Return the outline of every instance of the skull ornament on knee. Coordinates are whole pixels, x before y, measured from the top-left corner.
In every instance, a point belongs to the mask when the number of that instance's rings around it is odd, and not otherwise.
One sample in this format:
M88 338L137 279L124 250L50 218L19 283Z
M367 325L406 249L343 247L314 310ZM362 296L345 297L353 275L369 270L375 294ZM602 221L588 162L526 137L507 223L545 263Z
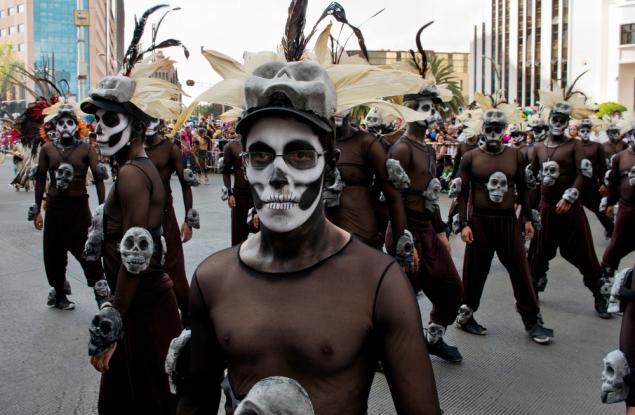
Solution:
M74 175L74 169L72 165L68 163L61 163L56 170L55 175L55 186L57 189L62 191L68 189L73 179Z
M144 271L149 267L152 256L154 252L154 242L152 236L148 230L140 227L131 227L124 235L119 248L123 264L127 271L132 274L138 274Z
M550 187L554 185L558 179L560 175L559 166L557 162L553 161L547 161L542 164L542 169L541 173L542 179L542 184L547 187Z
M602 387L601 398L603 403L614 403L623 401L628 397L629 387L624 378L630 374L630 369L626 357L622 351L618 350L614 350L606 355L603 359L604 369L602 373Z
M508 181L506 175L499 171L490 175L488 182L486 186L489 194L489 199L493 202L499 204L503 202L504 196L508 190Z

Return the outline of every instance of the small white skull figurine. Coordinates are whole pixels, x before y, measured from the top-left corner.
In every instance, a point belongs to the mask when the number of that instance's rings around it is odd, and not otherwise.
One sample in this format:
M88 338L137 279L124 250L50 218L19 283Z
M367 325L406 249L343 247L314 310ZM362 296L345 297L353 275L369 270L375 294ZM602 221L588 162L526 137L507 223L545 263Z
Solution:
M629 171L628 175L629 185L631 186L635 186L635 166L633 166Z
M593 178L593 167L591 161L587 159L582 159L580 163L580 168L581 174L585 177L589 178Z
M570 203L576 203L579 198L580 194L578 189L577 189L573 187L566 189L563 195L563 199L569 202Z
M190 208L187 213L186 216L186 223L191 227L196 229L200 229L200 216L197 210L193 208Z
M459 214L455 214L452 218L452 230L454 234L459 234L461 231L460 223L460 219Z
M229 197L229 193L227 187L223 186L222 188L221 186L221 200L223 201L227 201Z
M614 350L606 355L607 356L603 359L604 369L602 373L602 389L601 398L603 403L614 403L623 401L627 398L629 391L629 386L625 382L624 377L630 374L630 369L626 357L622 351L618 350Z
M187 168L183 170L184 181L189 185L193 187L199 186L199 182L196 176L192 170L188 168Z
M433 178L429 183L426 191L422 192L425 200L425 208L430 211L434 213L439 207L438 202L439 198L439 194L442 189L442 186L440 182L437 178Z
M426 338L429 344L434 344L443 338L443 336L445 333L445 327L433 322L431 322L426 330Z
M505 174L499 171L497 171L490 176L488 182L486 186L489 193L489 197L492 202L497 203L502 203L505 194L508 190L508 182L507 178Z
M616 313L620 312L621 300L621 289L626 285L629 278L632 272L632 268L626 268L621 271L616 273L610 290L610 294L609 299L607 305L607 311L610 313Z
M149 231L140 227L131 227L124 235L119 248L123 264L129 273L134 274L138 274L147 269L150 264L150 261L154 252L154 241Z
M606 212L606 211L608 207L608 199L607 197L603 197L600 202L599 207L599 211L602 212Z
M560 175L559 166L557 162L553 161L547 161L543 163L541 175L542 175L542 184L547 187L553 186L556 182Z
M532 169L531 170L531 165L528 165L525 169L525 183L528 190L532 190L536 188L538 184L537 180Z
M448 196L451 198L458 198L462 190L462 178L458 177L454 179L449 183L449 189Z
M61 163L56 170L55 174L56 184L56 188L59 190L66 190L70 185L74 177L74 169L72 165L68 163Z
M464 304L460 306L456 320L457 323L462 325L463 324L467 323L473 315L473 311L468 305Z
M410 179L398 160L389 158L386 161L386 168L388 179L395 188L399 190L404 190L409 188L411 183Z
M411 266L414 262L414 240L412 235L410 231L404 229L404 234L400 237L397 243L395 252L398 263L402 265L406 265Z

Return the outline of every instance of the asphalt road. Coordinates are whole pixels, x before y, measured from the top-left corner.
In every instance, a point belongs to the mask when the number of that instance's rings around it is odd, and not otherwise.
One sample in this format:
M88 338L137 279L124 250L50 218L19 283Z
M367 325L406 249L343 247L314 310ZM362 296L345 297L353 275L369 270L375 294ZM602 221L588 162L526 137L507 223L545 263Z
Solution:
M623 414L623 404L603 405L599 398L602 357L618 345L620 317L605 322L594 315L592 299L576 269L559 258L552 262L547 290L541 297L541 308L547 326L556 330L555 342L548 346L537 345L526 336L515 308L508 276L495 258L477 318L488 330L487 336L475 337L449 327L447 341L458 346L465 357L462 364L454 365L432 358L441 404L446 414ZM50 310L45 305L48 288L42 262L41 234L26 219L27 207L33 203L33 193L16 192L8 184L12 178L12 166L9 159L0 168L0 315L0 414L94 414L100 375L90 366L87 354L88 325L96 310L91 290L87 287L78 263L70 258L68 275L77 307L74 311ZM201 228L185 246L186 268L189 274L208 255L229 245L230 212L220 197L221 178L215 175L209 184L194 189L194 204L201 214ZM370 399L370 414L395 414L388 388L382 375L377 374ZM601 256L607 244L596 218L590 215L589 219L594 236L597 254ZM455 236L452 240L454 260L461 271L464 246ZM173 180L177 217L184 217L178 183ZM430 305L426 298L419 296L423 319L426 324ZM635 255L630 255L620 264L624 267L634 264ZM96 206L96 196L93 187L89 189L92 209ZM444 196L443 210L447 209L447 201Z

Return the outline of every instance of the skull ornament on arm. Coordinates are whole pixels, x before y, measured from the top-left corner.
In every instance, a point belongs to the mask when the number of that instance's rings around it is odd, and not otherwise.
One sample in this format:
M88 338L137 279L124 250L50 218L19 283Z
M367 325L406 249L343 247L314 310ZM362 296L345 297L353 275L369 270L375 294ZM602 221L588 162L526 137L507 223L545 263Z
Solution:
M537 187L538 183L530 164L525 169L525 180L526 188L529 190L533 190Z
M200 216L198 212L195 208L190 208L187 213L186 215L185 222L191 227L196 229L200 229Z
M579 198L580 194L578 189L573 187L565 190L565 191L562 198L572 204L577 202Z
M436 178L433 178L429 183L426 191L423 192L423 196L425 201L425 209L433 213L439 209L438 199L439 201L439 193L441 192L442 188L441 182Z
M55 185L58 190L62 191L68 189L74 177L74 169L72 165L68 163L61 163L56 170L55 175Z
M104 238L103 227L103 214L104 204L98 206L92 218L92 223L88 230L88 235L83 252L83 256L87 261L94 262L98 261L101 257L102 249L102 243Z
M94 317L89 328L90 338L88 349L89 356L96 356L101 354L107 350L118 341L123 338L123 323L121 315L118 310L112 307L103 307Z
M199 185L199 183L198 179L192 170L188 168L187 168L183 170L184 181L190 186L195 187Z
M389 158L386 161L386 169L389 182L397 189L401 191L405 190L409 188L411 183L410 179L398 160Z
M341 179L341 174L336 167L332 169L329 169L325 177L324 187L323 194L323 199L325 208L331 208L336 207L340 205L341 195L342 191L345 186L345 182Z
M404 230L403 235L399 239L397 243L395 253L395 257L398 263L403 266L412 266L414 263L414 241L413 236L410 231Z
M486 186L489 194L489 199L493 202L499 204L503 202L504 196L508 189L508 181L506 175L499 171L490 175L488 182Z
M154 242L152 236L148 230L140 227L131 227L124 235L121 241L119 250L121 255L123 265L129 273L137 275L144 271L149 267L152 256L154 252Z

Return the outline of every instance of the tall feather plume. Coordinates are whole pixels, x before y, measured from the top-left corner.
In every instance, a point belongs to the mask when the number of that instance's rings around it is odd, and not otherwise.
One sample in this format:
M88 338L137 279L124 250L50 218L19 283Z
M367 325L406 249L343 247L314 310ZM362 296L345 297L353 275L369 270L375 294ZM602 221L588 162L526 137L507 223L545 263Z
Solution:
M308 0L292 0L288 9L288 15L284 35L281 42L286 60L289 62L301 60L306 44L304 34L304 29L306 21L306 13L308 2Z
M580 91L574 91L574 89L575 85L580 78L588 72L588 70L586 70L576 77L575 79L567 89L564 95L564 99L567 100L573 95L575 94L579 94L583 95L586 100L586 95Z
M156 11L162 8L168 7L167 3L154 6L145 11L139 20L135 19L135 27L132 39L123 60L123 65L124 75L128 75L136 63L143 58L143 53L140 53L139 48L141 38L144 32L148 17Z
M176 46L180 46L183 48L186 59L189 58L190 53L186 47L181 41L174 39L167 39L157 44L154 44L142 52L139 56L143 56L146 53L152 52L152 51L165 48Z
M425 78L427 73L428 68L428 64L427 55L425 51L422 46L421 35L424 29L431 25L435 21L431 21L421 27L417 32L415 40L418 52L421 56L421 62L417 59L416 54L412 49L409 50L412 60L415 66L422 77Z

